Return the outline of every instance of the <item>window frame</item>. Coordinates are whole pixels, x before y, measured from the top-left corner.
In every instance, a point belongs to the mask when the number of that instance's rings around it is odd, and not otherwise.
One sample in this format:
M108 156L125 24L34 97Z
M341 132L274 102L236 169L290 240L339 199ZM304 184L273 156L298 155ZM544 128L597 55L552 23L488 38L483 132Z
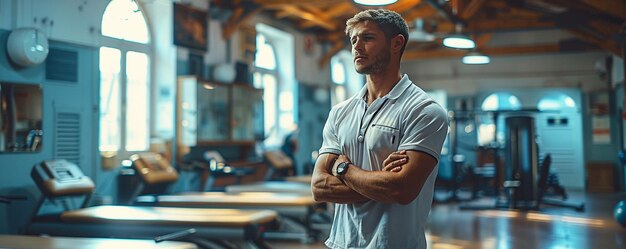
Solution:
M99 47L106 47L119 50L120 54L119 90L120 92L120 112L119 127L120 137L117 151L104 151L100 150L100 141L98 141L98 149L101 155L107 155L116 154L118 158L127 158L131 155L138 152L147 151L150 149L150 138L152 134L153 120L152 106L154 103L154 97L152 93L152 89L154 85L154 68L155 66L153 62L154 50L151 34L149 23L144 11L137 1L137 5L142 15L148 31L148 38L146 44L107 36L100 32L100 40ZM126 149L128 128L127 124L128 106L127 99L129 95L127 90L128 86L127 63L127 56L129 52L133 52L145 54L148 57L146 91L146 96L148 96L146 108L147 117L146 124L146 129L148 134L148 138L145 145L145 150L134 150L130 151ZM98 137L100 137L102 131L98 128ZM99 81L99 92L101 91L100 87L101 81ZM97 118L101 118L100 112ZM106 11L101 15L104 17ZM99 103L99 110L102 108ZM100 60L97 64L100 65ZM100 121L97 123L100 125Z

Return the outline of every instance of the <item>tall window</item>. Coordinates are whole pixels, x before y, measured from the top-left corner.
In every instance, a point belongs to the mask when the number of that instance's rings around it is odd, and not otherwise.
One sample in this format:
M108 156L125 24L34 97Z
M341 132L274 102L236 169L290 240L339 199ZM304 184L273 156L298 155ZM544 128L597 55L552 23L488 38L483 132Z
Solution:
M278 91L277 80L276 57L273 46L267 41L265 36L258 33L256 42L257 46L257 53L255 57L255 73L253 74L254 84L256 88L264 89L264 94L263 98L264 102L264 134L270 141L266 142L275 142L277 141L272 141L277 128L277 112L276 108L278 99L277 95Z
M255 57L253 78L255 87L264 89L264 127L265 139L264 143L266 147L276 147L281 144L284 137L296 128L295 111L295 97L294 92L296 91L295 82L293 44L293 36L285 32L261 23L256 25L257 36L256 43L257 52Z
M332 89L331 100L331 104L335 105L347 99L346 88L346 81L347 83L346 76L346 67L342 60L339 57L335 56L331 60L331 76L333 84L331 88Z
M144 17L136 2L132 0L112 0L105 9L102 20L102 46L100 50L100 125L99 148L100 152L116 152L122 155L136 151L144 151L149 148L150 122L149 110L150 102L150 38L148 28Z

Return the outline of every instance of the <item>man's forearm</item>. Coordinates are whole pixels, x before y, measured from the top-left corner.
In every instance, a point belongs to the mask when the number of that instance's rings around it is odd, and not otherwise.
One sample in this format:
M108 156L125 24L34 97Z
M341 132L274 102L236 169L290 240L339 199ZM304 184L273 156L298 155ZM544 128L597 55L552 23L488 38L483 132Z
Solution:
M339 203L345 204L346 203L355 203L362 202L370 200L370 199L353 190L345 184L338 178L330 174L326 173L322 173L314 177L312 182L314 194L316 201Z
M366 198L384 203L398 203L397 197L402 189L397 178L398 174L396 172L382 171L369 171L361 169L357 167L352 167L343 178L346 186L358 193Z

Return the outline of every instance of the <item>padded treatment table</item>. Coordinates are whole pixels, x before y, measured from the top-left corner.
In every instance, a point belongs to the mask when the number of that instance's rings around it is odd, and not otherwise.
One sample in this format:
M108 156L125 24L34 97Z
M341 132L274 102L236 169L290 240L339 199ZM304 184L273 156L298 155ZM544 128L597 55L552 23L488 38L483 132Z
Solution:
M266 225L272 223L276 216L276 212L269 210L248 210L191 208L107 206L95 206L87 208L63 212L58 216L41 216L33 220L27 230L27 234L45 234L57 236L102 237L135 238L150 238L194 228L197 232L192 237L213 240L238 240L257 247L265 247L260 240Z
M312 195L310 183L306 184L307 183L284 181L267 181L265 182L261 182L248 184L238 185L230 185L225 188L225 192L230 193L258 192L288 193L292 193L305 194Z
M264 187L252 186L256 192L249 191L228 193L220 192L196 192L179 195L169 195L141 196L134 198L136 203L142 205L151 205L185 207L231 208L244 209L267 209L277 211L280 216L279 222L280 228L276 231L266 231L266 237L286 239L291 238L299 239L305 242L310 242L314 235L310 220L315 211L318 204L314 201L308 184L288 182L280 182L279 186L274 186L270 183L269 189L273 186L276 190L268 192L258 192L268 188L267 184L263 183ZM178 177L170 164L162 157L153 153L140 153L132 156L133 164L137 172L141 172L140 176L142 184L148 187L155 184L171 183ZM250 187L246 185L235 185L226 187L235 188L241 186ZM286 188L291 189L287 191L278 191ZM142 191L133 191L137 193Z
M25 249L92 249L125 248L159 249L198 249L193 243L166 241L157 243L151 240L123 239L97 238L84 238L62 237L47 237L35 236L13 235L0 235L0 248Z
M193 192L176 195L141 196L137 199L137 203L142 204L155 204L161 206L188 207L223 208L252 209L267 209L276 211L280 215L279 220L281 225L286 226L278 231L265 231L265 238L291 239L299 239L305 242L309 242L314 239L315 233L311 226L311 217L315 212L316 207L318 204L313 198L311 194L287 193L255 192L235 193L213 192Z
M236 241L247 248L268 248L263 239L263 232L270 226L274 226L277 213L271 210L251 210L165 207L137 207L108 205L87 207L92 192L95 186L89 177L85 176L77 165L66 160L45 161L36 165L30 173L43 195L39 200L32 218L26 229L26 233L34 235L43 234L58 236L137 238L182 237L204 247L214 248L232 241ZM81 208L66 210L57 214L37 215L46 199L52 199L85 197ZM184 234L191 229L195 229L193 233ZM165 178L161 176L156 178Z

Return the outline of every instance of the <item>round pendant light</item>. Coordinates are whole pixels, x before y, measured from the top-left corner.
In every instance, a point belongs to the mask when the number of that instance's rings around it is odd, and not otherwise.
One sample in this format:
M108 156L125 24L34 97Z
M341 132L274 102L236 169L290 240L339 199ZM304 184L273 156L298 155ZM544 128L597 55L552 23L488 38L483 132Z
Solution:
M448 36L443 39L443 45L447 47L459 49L472 49L476 47L475 43L472 39L467 36L459 34L454 34Z
M474 65L486 64L490 63L490 57L478 52L470 52L462 58L462 62L465 64Z
M397 0L354 0L355 3L363 5L378 6L382 5L386 5L391 4L397 2Z

